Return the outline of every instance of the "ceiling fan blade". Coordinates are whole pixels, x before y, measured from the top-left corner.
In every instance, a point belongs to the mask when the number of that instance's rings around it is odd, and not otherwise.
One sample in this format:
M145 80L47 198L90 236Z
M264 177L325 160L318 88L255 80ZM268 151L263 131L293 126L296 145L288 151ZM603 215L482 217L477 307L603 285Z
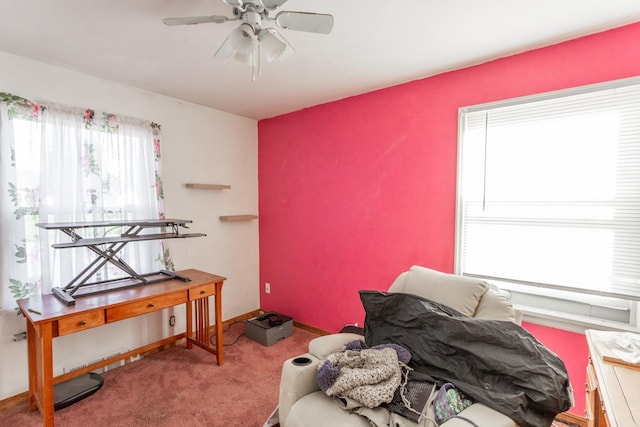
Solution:
M329 34L332 29L334 20L332 15L302 12L281 11L277 14L275 19L278 26L285 29L317 33L325 34Z
M194 25L204 23L224 23L230 19L225 16L210 15L212 16L179 17L171 18L167 18L163 19L163 23L168 26L181 25Z
M283 5L288 0L261 0L262 5L266 8L269 9L274 9Z

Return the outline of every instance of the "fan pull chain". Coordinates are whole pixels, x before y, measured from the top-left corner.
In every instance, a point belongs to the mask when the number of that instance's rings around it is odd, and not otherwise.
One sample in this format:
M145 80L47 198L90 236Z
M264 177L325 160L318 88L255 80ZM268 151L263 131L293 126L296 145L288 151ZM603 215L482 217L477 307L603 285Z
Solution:
M261 44L257 37L256 38L254 43L256 44L257 48L257 58L258 70L258 74L259 78L262 74L261 73Z
M256 82L256 50L255 39L253 39L252 42L253 45L251 51L251 56L252 76L252 82Z

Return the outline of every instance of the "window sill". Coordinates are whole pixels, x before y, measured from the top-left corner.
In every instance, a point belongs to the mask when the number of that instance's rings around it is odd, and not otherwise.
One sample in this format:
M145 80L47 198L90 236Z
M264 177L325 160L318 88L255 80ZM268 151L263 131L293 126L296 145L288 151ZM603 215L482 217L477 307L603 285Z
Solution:
M524 305L514 305L515 308L522 311L523 315L523 322L526 322L583 334L586 329L606 330L639 333L640 329L630 325L576 315L568 314L556 311L543 309Z

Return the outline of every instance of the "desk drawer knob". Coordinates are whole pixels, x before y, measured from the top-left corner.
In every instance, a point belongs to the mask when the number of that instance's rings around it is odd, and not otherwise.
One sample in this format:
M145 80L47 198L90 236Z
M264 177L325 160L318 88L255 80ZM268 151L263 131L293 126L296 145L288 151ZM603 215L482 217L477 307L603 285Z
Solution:
M82 326L83 326L87 324L86 320L83 320L78 323Z
M148 306L149 308L153 308L155 305L155 303L149 303Z
M205 290L201 290L200 293L200 294L204 294L207 292Z

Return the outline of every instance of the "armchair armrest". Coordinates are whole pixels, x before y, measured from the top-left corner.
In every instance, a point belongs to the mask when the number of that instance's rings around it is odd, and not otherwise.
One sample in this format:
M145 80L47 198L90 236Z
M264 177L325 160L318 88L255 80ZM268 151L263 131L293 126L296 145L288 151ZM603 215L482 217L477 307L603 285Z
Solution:
M352 341L357 340L364 341L364 336L352 333L338 333L319 337L318 337L310 341L309 346L309 353L315 356L319 359L324 359L330 354L339 351L343 346Z
M282 369L279 393L278 412L280 425L284 425L290 410L294 403L301 398L311 393L320 389L317 383L317 370L321 360L311 354L307 353L289 359L284 362ZM308 360L307 364L294 363L294 361L301 361L306 358Z
M347 343L357 339L363 340L364 339L361 335L349 333L342 333L318 337L312 340L309 344L309 353L297 356L286 360L283 365L280 384L278 414L281 425L285 425L287 417L292 406L296 401L310 393L320 390L317 381L317 369L322 360L328 355L337 351Z

